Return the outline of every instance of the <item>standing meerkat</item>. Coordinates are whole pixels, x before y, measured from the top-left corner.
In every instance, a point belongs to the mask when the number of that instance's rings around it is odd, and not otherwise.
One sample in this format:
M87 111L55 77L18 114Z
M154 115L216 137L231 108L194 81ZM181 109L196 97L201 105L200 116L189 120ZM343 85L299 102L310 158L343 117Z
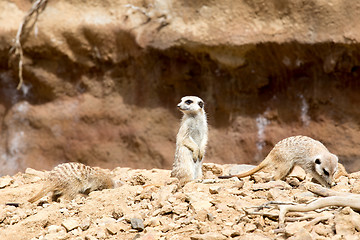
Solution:
M64 163L57 166L52 170L48 174L43 187L41 191L36 195L27 201L32 203L38 200L46 195L50 192L52 192L52 200L55 201L60 197L70 200L74 198L79 194L86 196L92 191L97 190L101 190L115 187L115 182L110 178L111 177L99 168L93 168L80 163Z
M294 136L292 137L286 138L277 143L264 160L256 167L246 172L231 176L221 176L218 178L228 178L235 177L242 178L253 174L265 168L269 169L273 169L273 177L276 181L284 178L291 172L295 165L302 167L303 169L324 186L331 187L334 175L338 168L338 157L328 151L328 150L322 143L307 136Z
M205 150L208 138L208 129L206 115L204 108L204 104L203 100L195 96L186 96L180 99L182 100L177 106L180 111L184 114L182 119L180 128L176 140L176 146L175 157L171 174L171 177L177 177L182 182L187 182L195 179L202 178L202 164L205 153Z

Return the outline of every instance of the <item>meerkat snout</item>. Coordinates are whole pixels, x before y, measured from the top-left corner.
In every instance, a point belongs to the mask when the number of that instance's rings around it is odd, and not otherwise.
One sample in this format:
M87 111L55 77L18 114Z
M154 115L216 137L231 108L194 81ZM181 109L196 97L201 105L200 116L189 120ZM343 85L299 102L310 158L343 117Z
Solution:
M315 170L317 174L321 176L323 180L325 180L327 186L330 187L334 184L333 181L334 176L337 170L338 164L338 158L336 155L329 153L331 154L327 154L324 156L317 156L314 161L315 165Z

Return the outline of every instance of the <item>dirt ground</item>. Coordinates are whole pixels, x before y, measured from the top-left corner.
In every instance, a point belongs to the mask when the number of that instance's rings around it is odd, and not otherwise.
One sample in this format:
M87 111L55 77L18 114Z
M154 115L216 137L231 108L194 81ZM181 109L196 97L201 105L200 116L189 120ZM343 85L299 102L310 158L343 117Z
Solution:
M204 180L191 182L181 187L178 180L170 177L170 171L157 169L145 170L122 168L107 171L116 180L121 180L123 185L117 188L91 192L88 198L78 197L71 201L50 202L47 196L32 205L26 201L41 189L44 172L28 169L23 173L0 178L0 239L14 240L27 239L79 239L141 239L145 240L166 239L172 240L179 239L203 240L226 239L360 239L360 214L348 207L328 207L309 212L290 212L286 215L285 226L280 229L278 219L279 211L273 202L303 204L322 198L307 190L305 184L310 181L302 169L297 168L283 181L265 181L269 174L262 172L240 180L236 178L221 180L217 179L217 175L228 174L231 169L239 166L227 165L205 164L203 169L205 173ZM360 171L346 176L341 176L336 179L336 185L331 189L342 192L360 193ZM269 202L273 203L263 207L258 207Z

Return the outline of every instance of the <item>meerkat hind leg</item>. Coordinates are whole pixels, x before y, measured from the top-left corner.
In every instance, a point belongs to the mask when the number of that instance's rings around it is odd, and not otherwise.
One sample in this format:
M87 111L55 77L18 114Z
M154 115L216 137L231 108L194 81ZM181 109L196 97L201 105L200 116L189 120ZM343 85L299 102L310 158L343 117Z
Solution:
M292 171L294 167L291 162L284 160L281 161L282 165L278 166L274 169L274 174L273 176L274 180L284 180L290 173Z
M195 179L196 173L196 164L193 160L192 152L186 147L184 146L179 149L179 156L181 156L181 158L177 159L177 162L173 170L175 176L184 181L190 181Z

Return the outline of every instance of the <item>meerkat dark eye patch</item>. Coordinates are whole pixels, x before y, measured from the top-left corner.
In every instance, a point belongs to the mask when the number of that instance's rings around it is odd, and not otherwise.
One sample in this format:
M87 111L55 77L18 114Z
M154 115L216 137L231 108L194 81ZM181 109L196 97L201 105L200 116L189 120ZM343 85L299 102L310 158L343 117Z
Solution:
M201 107L199 108L203 108L204 104L201 100L199 103L198 101L198 105Z
M327 176L329 176L329 172L327 170L323 169L324 174Z
M187 100L184 102L188 105L189 105L194 102L191 100Z
M320 159L316 159L315 162L317 164L321 164L321 163Z

